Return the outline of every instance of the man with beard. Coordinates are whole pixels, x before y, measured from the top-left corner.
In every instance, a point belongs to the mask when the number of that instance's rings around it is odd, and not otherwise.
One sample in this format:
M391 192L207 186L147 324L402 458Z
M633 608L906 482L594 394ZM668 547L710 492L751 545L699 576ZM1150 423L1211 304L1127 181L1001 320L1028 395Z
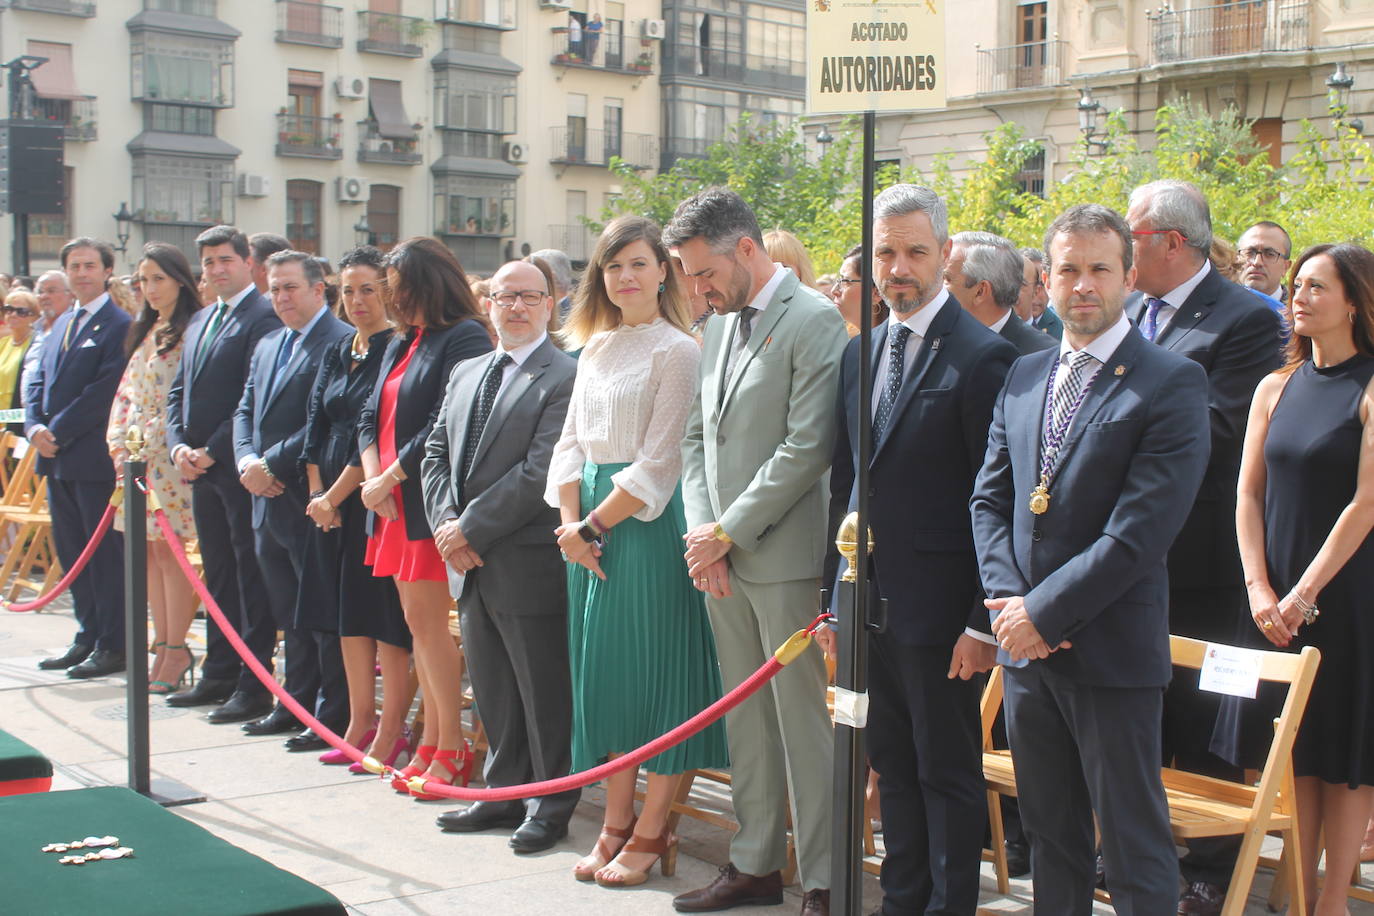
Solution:
M1091 204L1072 207L1054 221L1046 235L1050 297L1066 327L1061 347L1018 359L999 395L971 507L979 565L1005 670L1005 709L1024 829L1031 842L1035 912L1088 916L1093 905L1095 813L1118 913L1171 914L1178 903L1178 865L1160 773L1162 696L1171 674L1166 557L1201 484L1209 451L1206 374L1195 362L1148 343L1124 315L1124 301L1135 280L1130 228L1116 212Z

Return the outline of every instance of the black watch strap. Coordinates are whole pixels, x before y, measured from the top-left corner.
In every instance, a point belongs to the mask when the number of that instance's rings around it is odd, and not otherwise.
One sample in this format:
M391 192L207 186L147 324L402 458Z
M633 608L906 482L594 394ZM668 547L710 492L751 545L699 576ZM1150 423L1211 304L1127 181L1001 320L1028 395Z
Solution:
M578 535L585 541L589 543L595 543L600 537L594 529L587 523L583 522L577 530Z

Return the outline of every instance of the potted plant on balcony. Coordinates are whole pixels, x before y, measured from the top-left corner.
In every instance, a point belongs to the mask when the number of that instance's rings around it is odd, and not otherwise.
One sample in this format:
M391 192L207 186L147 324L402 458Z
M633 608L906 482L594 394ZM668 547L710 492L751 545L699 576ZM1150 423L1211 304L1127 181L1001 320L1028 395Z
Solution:
M642 72L651 72L653 65L653 57L651 53L646 51L640 54L631 65L631 69Z

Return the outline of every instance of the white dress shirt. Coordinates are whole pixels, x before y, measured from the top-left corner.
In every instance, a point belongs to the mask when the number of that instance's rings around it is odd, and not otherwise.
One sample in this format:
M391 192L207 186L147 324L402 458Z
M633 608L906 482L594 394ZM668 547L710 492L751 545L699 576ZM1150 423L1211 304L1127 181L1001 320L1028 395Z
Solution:
M904 319L900 319L894 310L888 316L888 342L898 325L905 325L912 333L905 345L903 365L903 384L909 379L913 370L917 350L928 334L930 326L949 298L948 290L943 287L932 301ZM871 410L875 417L887 376L889 363L890 345L884 345L879 355L873 391L874 395Z
M1160 308L1157 316L1155 340L1159 337L1188 298L1207 275L1211 269L1210 262L1204 258L1202 266L1192 277L1171 291L1161 298L1165 305Z

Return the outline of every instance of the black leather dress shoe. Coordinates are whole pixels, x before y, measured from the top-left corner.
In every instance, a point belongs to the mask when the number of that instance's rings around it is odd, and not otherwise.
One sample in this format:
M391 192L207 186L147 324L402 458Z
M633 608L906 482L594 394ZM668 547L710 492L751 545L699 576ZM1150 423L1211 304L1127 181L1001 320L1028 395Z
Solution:
M311 729L307 729L283 742L285 747L289 752L304 752L327 749L331 745Z
M536 817L527 817L513 833L508 844L517 854L529 854L544 851L555 845L557 841L565 837L568 832L567 824L554 824Z
M68 669L67 676L74 679L85 679L102 677L126 671L127 667L125 653L121 651L96 649L86 660Z
M462 833L479 832L497 828L510 829L521 825L524 820L524 812L521 807L513 805L509 807L500 803L489 803L477 802L467 808L443 813L436 819L436 823L445 831Z
M1007 840L1004 845L1007 861L1009 877L1018 878L1029 874L1031 869L1029 844L1025 841L1019 842Z
M233 679L203 678L190 689L169 695L166 699L166 705L176 707L190 707L223 703L235 692L237 681Z
M296 717L282 706L276 705L268 715L245 723L241 727L244 732L251 736L262 736L302 731L303 726Z
M66 651L59 655L43 659L38 664L38 668L44 670L59 670L71 668L87 659L93 653L93 647L87 646L74 642Z
M224 704L209 713L206 718L212 724L226 724L246 721L263 717L267 714L272 705L270 696L255 696L236 690Z
M1221 886L1206 881L1193 881L1180 897L1177 913L1181 916L1219 916L1225 904L1227 893Z

